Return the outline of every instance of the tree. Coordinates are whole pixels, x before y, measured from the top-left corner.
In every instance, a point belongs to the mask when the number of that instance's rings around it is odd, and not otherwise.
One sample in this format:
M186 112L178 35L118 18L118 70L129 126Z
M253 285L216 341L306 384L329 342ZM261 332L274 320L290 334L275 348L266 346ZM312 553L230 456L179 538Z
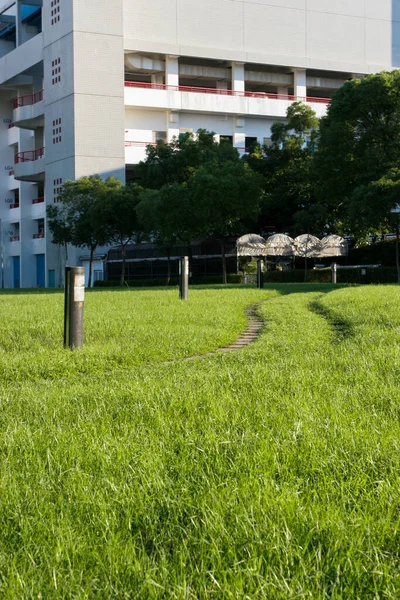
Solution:
M120 285L123 286L125 279L126 256L127 244L140 241L142 231L138 220L137 207L140 201L141 197L142 188L135 184L131 184L125 187L117 186L108 190L102 198L98 209L95 213L95 220L99 229L103 227L107 227L107 241L117 244L121 247L122 259L122 268L121 272Z
M219 241L221 249L222 263L222 282L227 284L227 275L225 249L226 238L236 235L238 238L243 232L244 222L256 219L260 209L263 181L262 177L251 170L247 164L238 159L230 161L208 163L198 169L188 182L188 192L193 210L195 220L203 237L213 237Z
M156 146L146 146L146 160L139 163L136 172L139 184L148 189L160 189L165 185L176 183L185 183L195 170L211 160L218 151L219 145L214 139L214 134L203 129L199 129L195 136L190 133L182 134L172 140L169 145L159 140ZM238 152L227 142L222 142L221 145L227 153L232 155Z
M400 159L400 71L367 76L363 79L346 82L342 88L336 92L328 109L328 115L321 120L319 145L315 163L319 181L318 186L319 197L327 200L341 218L341 227L343 232L350 232L362 237L375 231L385 232L391 229L390 218L391 212L399 202L397 191L398 167Z
M122 182L111 176L105 182L97 175L89 177L83 177L75 181L66 181L63 186L59 197L60 203L47 212L49 228L53 235L53 240L62 240L64 244L70 243L78 247L88 247L90 251L89 274L88 286L91 287L93 258L96 247L106 244L109 240L109 229L108 224L98 217L102 203L107 194L123 186Z
M318 201L315 193L316 181L313 163L317 139L317 130L319 121L314 112L310 107L300 102L295 102L287 109L287 123L277 122L272 125L271 132L271 146L256 147L246 160L252 168L263 175L265 179L265 201L259 225L261 231L267 226L274 226L277 231L290 231L293 235L306 232L322 233L326 226L329 211L324 203Z
M67 217L67 206L63 204L61 205L49 205L46 210L47 216L47 223L52 234L53 243L64 246L65 258L65 264L68 265L68 244L72 242L72 234Z
M241 220L253 217L259 209L262 185L260 176L252 172L241 160L236 149L228 142L216 143L213 133L200 130L196 138L188 133L174 141L169 152L160 143L157 148L149 149L147 159L141 166L140 182L144 185L152 185L157 182L157 190L153 189L144 194L143 201L138 208L139 212L146 221L147 230L152 232L153 238L165 247L178 243L189 244L194 238L215 236L221 243L223 270L223 281L226 282L226 265L223 240L240 229Z
M156 243L167 255L167 276L166 285L169 285L171 276L171 252L173 247L181 243L190 244L192 231L190 225L190 214L187 213L187 196L185 188L178 184L165 185L159 190L144 190L141 195L141 200L137 208L140 225L146 237Z

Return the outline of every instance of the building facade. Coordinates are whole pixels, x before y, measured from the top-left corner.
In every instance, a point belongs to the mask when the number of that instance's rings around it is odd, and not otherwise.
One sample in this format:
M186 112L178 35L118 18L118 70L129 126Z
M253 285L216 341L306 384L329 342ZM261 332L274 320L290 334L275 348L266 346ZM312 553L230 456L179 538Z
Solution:
M46 206L55 203L64 180L95 174L130 179L134 165L144 158L146 145L203 127L231 140L241 153L255 141L268 144L272 122L284 118L289 104L299 98L309 104L319 116L324 115L330 96L348 79L400 66L400 0L227 0L24 0L10 0L0 8L0 174L0 252L2 287L56 287L61 284L65 252L53 243L46 226ZM70 249L70 264L80 264L82 250Z

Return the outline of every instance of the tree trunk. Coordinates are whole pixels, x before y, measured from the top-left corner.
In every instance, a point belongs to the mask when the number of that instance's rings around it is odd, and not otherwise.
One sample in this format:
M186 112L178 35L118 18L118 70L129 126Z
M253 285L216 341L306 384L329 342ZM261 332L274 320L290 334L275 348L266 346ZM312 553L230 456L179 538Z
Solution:
M397 222L396 227L396 260L397 276L397 280L399 284L400 282L400 254L399 245L400 237L399 222Z
M96 246L91 246L90 253L89 272L88 288L90 289L91 287L92 281L92 277L93 261L94 253Z
M222 267L222 282L223 284L227 284L227 275L226 260L225 247L224 240L219 240L220 245L221 249Z
M126 255L126 245L122 244L121 246L122 256L122 266L120 282L120 286L123 287L124 285L125 279L125 275Z
M308 282L307 281L307 254L305 254L304 261L304 283Z

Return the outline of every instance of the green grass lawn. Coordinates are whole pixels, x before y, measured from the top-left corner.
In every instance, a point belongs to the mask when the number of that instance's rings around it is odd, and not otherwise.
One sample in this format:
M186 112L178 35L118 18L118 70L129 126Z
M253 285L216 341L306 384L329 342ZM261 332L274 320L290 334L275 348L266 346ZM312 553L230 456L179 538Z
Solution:
M278 285L259 290L249 288L191 289L188 303L179 301L176 290L96 291L87 294L85 305L85 348L72 352L62 348L63 297L61 293L0 293L0 599L96 598L116 599L333 599L400 599L400 286L334 288L314 285ZM258 302L266 325L257 341L246 349L187 362L182 358L211 351L234 341L246 327L245 306Z

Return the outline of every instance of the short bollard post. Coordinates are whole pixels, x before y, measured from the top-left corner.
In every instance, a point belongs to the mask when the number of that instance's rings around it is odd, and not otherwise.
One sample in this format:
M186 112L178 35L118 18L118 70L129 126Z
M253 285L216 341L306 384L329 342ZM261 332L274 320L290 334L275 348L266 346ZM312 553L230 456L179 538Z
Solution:
M332 284L337 284L337 262L336 264L335 262L331 264L332 280Z
M188 299L189 275L189 258L187 256L180 258L179 267L179 289L180 299L184 300Z
M83 318L84 310L85 276L84 267L66 267L65 276L65 296L64 319L64 347L73 349L83 347L84 322Z
M263 289L264 285L264 264L262 259L257 260L257 288L259 289Z
M361 268L361 282L362 284L366 284L367 282L367 268Z

